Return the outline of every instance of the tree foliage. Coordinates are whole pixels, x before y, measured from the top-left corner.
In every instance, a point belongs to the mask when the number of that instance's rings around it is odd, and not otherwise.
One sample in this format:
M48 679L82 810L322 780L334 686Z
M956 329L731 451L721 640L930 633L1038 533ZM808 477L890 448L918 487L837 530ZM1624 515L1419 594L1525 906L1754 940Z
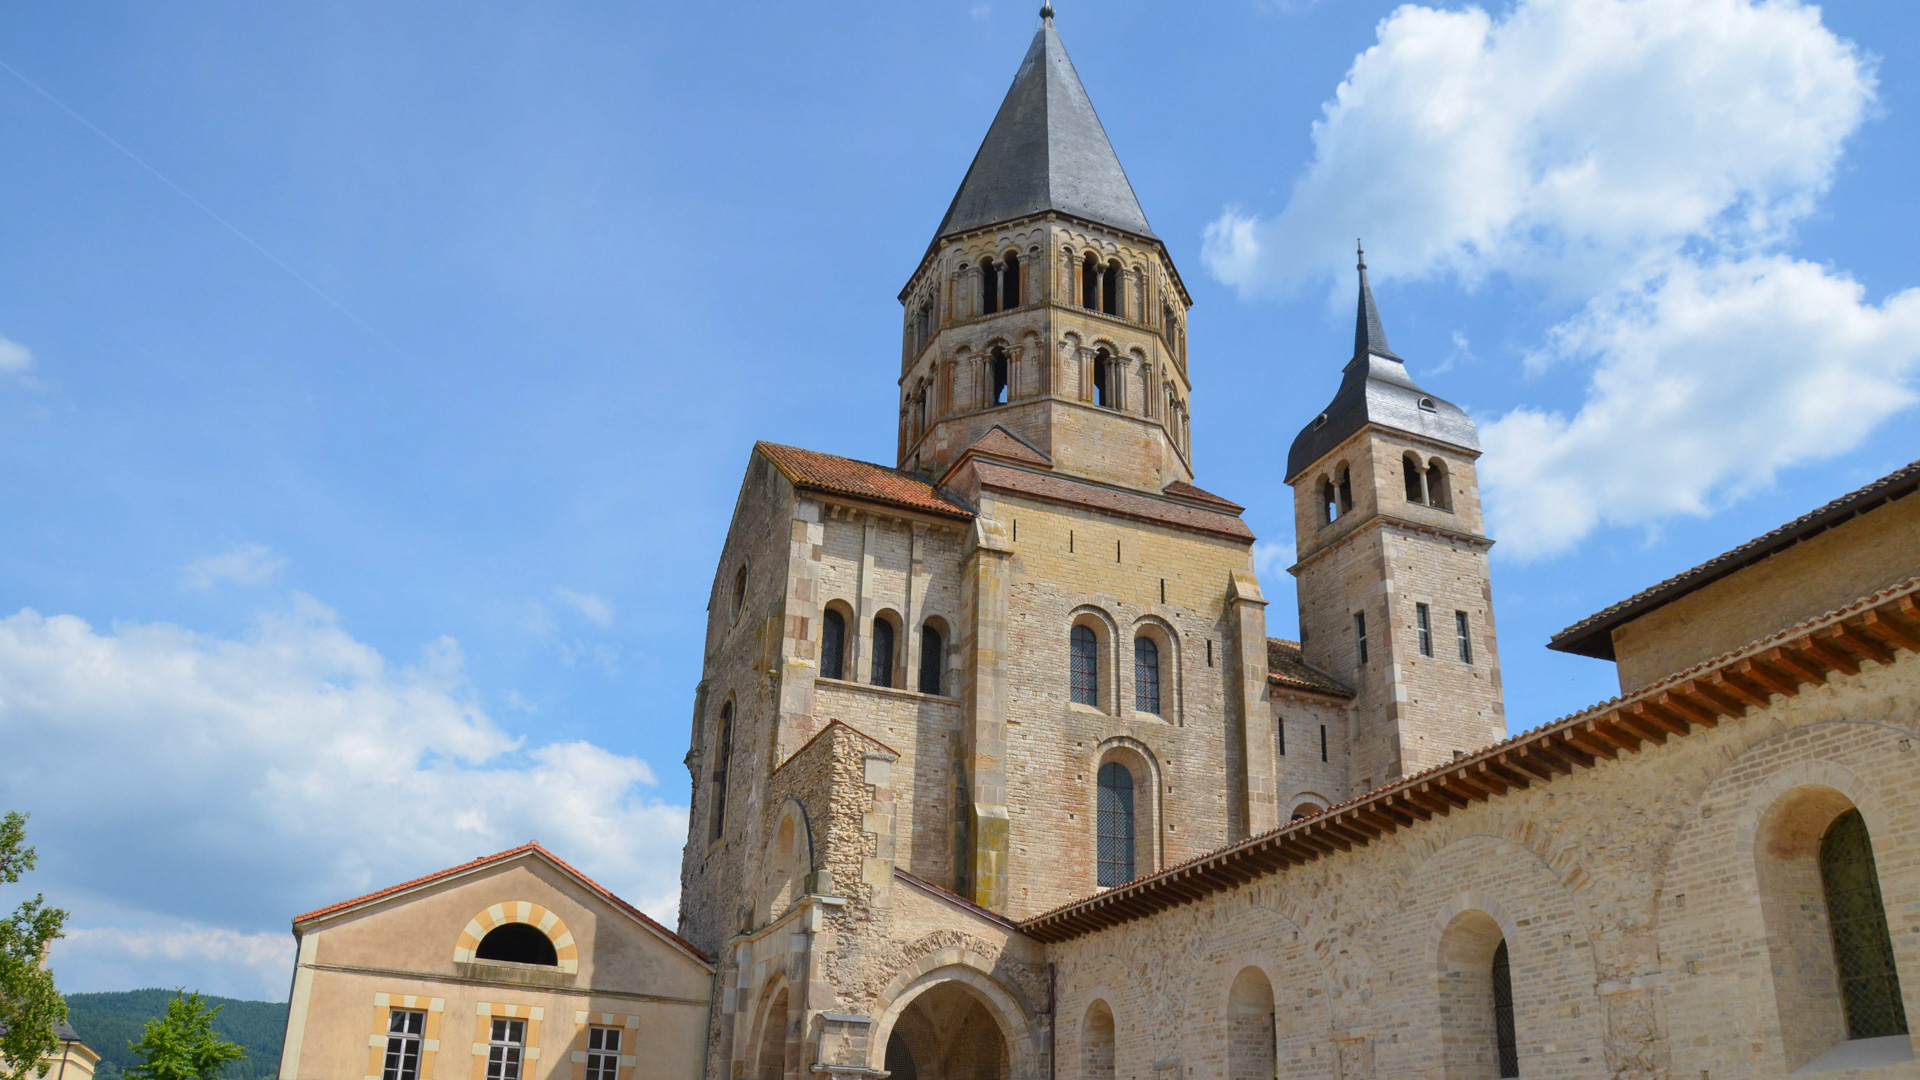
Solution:
M53 1028L67 1016L66 1005L56 991L51 972L41 964L48 944L60 936L67 912L46 905L43 896L37 894L0 920L0 1077L39 1076L46 1071L48 1060L60 1047ZM0 884L14 884L35 865L36 851L26 844L25 815L10 811L0 821Z
M132 1080L216 1080L226 1064L244 1056L244 1048L220 1036L214 1029L214 1019L221 1010L221 1006L207 1007L198 992L189 994L182 990L168 1003L166 1013L149 1021L141 1039L130 1047L140 1062L125 1073Z

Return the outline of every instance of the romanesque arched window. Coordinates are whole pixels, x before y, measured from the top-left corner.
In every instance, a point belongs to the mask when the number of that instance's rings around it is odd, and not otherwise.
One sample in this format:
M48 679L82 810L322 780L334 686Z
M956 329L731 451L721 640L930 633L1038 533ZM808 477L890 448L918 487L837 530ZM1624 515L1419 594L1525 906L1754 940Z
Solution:
M918 679L918 688L921 693L937 695L943 692L944 664L944 642L942 633L935 625L923 625L921 636Z
M1004 348L996 346L990 354L990 396L989 405L1006 404L1010 399L1010 362Z
M1425 483L1428 504L1441 510L1451 510L1453 506L1448 467L1442 459L1435 457L1430 460L1426 470Z
M1838 974L1850 1039L1865 1039L1908 1034L1908 1027L1871 842L1864 819L1856 808L1838 815L1819 842L1819 869L1828 912Z
M1099 701L1098 640L1092 628L1082 623L1072 626L1070 637L1071 655L1070 666L1071 700L1076 703L1098 707Z
M1425 504L1426 500L1423 472L1417 460L1411 455L1405 455L1402 460L1406 502Z
M1134 806L1134 780L1131 772L1122 763L1110 761L1101 765L1098 773L1097 838L1098 886L1115 888L1134 879L1135 853Z
M1339 512L1343 515L1352 511L1354 507L1354 501L1350 469L1343 463L1339 468L1337 476L1337 489L1339 504Z
M552 940L537 927L524 923L513 922L499 925L485 935L479 943L474 954L476 959L503 961L544 966L558 966L557 952Z
M820 672L822 677L834 679L845 678L846 620L841 611L829 609L823 616L822 640Z
M1112 388L1114 366L1107 350L1103 348L1096 352L1093 362L1093 380L1096 405L1103 407L1113 407L1114 399Z
M893 685L895 638L895 631L892 623L882 616L875 616L872 629L872 657L870 673L872 685L889 687Z
M1081 265L1081 301L1084 308L1091 310L1099 310L1100 302L1100 287L1101 273L1099 264L1095 255L1089 251Z
M1122 269L1118 260L1111 260L1104 270L1101 291L1101 312L1118 317L1122 312L1120 295L1121 291Z
M747 566L743 563L738 569L734 580L731 601L731 617L737 619L743 607L746 594L747 582Z
M710 839L717 840L723 835L727 799L730 757L733 738L733 702L729 701L723 706L711 782Z
M1230 987L1228 1001L1228 1080L1273 1080L1277 1073L1276 1037L1277 1019L1272 983L1261 970L1250 966L1240 972Z
M1143 634L1135 638L1134 661L1134 675L1136 695L1136 711L1158 715L1161 713L1161 688L1159 647L1151 638Z
M1017 254L1010 251L1004 257L1000 274L1001 298L999 308L1003 311L1013 310L1021 306L1021 269Z
M993 314L999 310L1000 288L998 272L992 260L983 258L979 268L980 280L981 314Z
M1331 480L1323 477L1320 483L1320 496L1322 524L1330 524L1338 518L1338 507L1336 497L1336 492Z
M1502 1078L1519 1078L1516 1029L1514 1019L1514 1006L1508 948L1503 939L1494 952L1491 967L1495 1050L1498 1067L1498 1076Z

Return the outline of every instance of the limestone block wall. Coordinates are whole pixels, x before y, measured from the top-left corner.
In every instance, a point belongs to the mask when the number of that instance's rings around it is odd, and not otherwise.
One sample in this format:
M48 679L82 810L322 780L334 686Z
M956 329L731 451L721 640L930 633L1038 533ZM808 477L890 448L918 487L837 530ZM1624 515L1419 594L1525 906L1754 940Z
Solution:
M1397 528L1383 528L1379 534L1389 587L1385 606L1391 618L1388 677L1394 679L1403 772L1410 775L1507 737L1487 555L1483 546L1451 537ZM1419 604L1427 605L1432 655L1421 652L1417 621ZM1466 613L1469 627L1468 647L1463 658L1457 631L1456 612ZM1362 789L1372 786L1361 776Z
M960 702L906 691L821 680L816 695L815 711L824 723L839 719L885 744L900 755L891 770L897 818L894 857L899 867L931 882L951 884L954 878L954 811L964 779L958 772L961 752Z
M1920 659L1903 653L1889 665L1873 664L1709 729L1470 807L1195 903L1055 945L1059 1080L1085 1076L1080 1022L1097 999L1115 1014L1117 1077L1228 1078L1226 1008L1233 980L1254 966L1274 989L1278 1076L1493 1076L1488 964L1492 949L1504 939L1510 956L1523 1077L1783 1077L1835 1041L1836 993L1804 979L1805 957L1832 948L1793 862L1837 810L1858 806L1869 825L1911 1029L1920 1031L1920 800L1913 780L1920 757ZM1920 1076L1911 1062L1873 1075Z
M1350 726L1354 717L1348 704L1312 694L1293 693L1275 688L1270 694L1276 769L1276 822L1285 823L1296 809L1308 801L1322 809L1346 800L1361 790L1350 786ZM1322 760L1322 730L1325 734L1325 760Z

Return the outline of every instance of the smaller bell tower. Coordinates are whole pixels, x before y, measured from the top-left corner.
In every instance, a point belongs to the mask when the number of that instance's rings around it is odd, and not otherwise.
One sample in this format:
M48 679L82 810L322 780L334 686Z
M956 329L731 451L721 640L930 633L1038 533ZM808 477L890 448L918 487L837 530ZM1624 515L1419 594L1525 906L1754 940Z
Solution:
M1290 571L1297 578L1303 655L1308 663L1348 681L1358 692L1349 758L1353 791L1363 791L1437 765L1506 737L1487 553L1475 464L1480 452L1476 428L1464 410L1419 388L1387 341L1360 252L1355 347L1334 400L1299 433L1289 451L1286 482L1294 489L1297 561Z

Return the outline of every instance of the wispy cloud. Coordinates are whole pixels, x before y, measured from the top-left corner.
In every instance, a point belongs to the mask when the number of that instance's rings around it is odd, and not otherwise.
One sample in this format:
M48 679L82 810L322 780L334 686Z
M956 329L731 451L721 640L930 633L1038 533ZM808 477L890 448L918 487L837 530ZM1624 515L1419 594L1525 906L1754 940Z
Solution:
M181 586L190 591L204 591L224 582L250 587L260 587L270 584L285 570L287 559L275 555L269 547L255 543L245 543L225 552L197 560L184 567Z
M23 375L32 369L34 358L32 353L27 347L0 335L0 374Z
M554 593L558 599L588 621L600 627L610 627L614 620L614 609L612 603L604 597L594 593L580 591L565 587L556 587Z

